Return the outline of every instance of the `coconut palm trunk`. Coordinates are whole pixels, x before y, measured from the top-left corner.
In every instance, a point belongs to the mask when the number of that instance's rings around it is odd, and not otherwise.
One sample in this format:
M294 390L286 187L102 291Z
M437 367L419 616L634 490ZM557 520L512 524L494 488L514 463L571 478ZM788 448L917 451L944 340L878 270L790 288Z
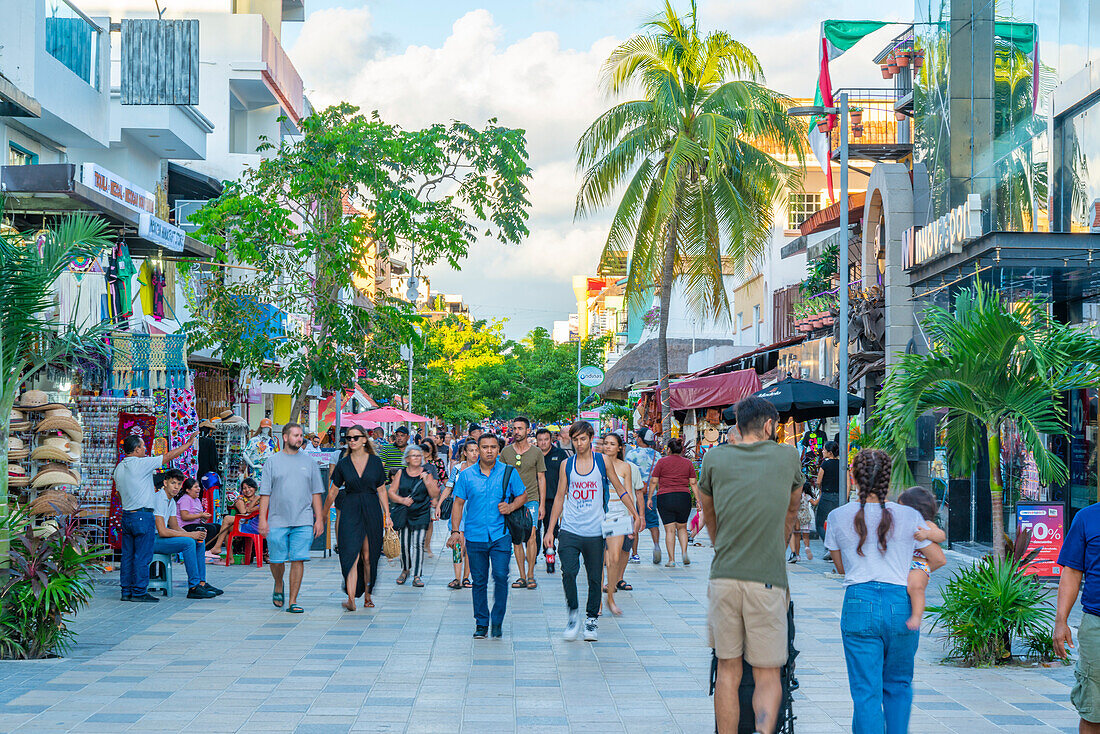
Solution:
M658 360L658 369L662 422L662 434L667 442L671 434L672 413L670 402L669 365L667 335L673 285L675 278L675 260L677 245L676 227L677 217L674 213L665 238L659 297Z

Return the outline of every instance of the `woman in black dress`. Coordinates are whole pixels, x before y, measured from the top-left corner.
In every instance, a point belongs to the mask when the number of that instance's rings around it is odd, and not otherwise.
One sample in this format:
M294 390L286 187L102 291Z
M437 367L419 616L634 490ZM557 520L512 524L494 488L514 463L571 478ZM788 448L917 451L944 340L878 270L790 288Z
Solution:
M364 594L364 607L374 607L371 596L376 579L379 556L381 551L383 526L390 526L389 506L385 483L385 469L362 428L355 426L349 428L346 437L348 448L331 473L331 482L325 508L326 516L340 489L344 489L340 521L337 530L338 551L348 599L342 604L347 611L356 611L355 598Z
M823 540L825 536L824 524L830 512L838 507L840 503L839 488L839 461L837 457L839 452L839 445L834 441L827 441L823 448L823 460L817 476L818 496L818 504L816 510L816 530L819 537ZM831 558L827 552L823 555L827 561Z

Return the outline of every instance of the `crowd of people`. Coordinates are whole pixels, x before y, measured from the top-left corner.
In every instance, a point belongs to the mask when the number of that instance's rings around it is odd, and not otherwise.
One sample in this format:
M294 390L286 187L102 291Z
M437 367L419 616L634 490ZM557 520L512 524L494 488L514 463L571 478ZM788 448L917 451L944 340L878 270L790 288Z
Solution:
M906 731L912 698L913 665L929 575L945 562L932 494L916 487L887 502L891 457L877 449L858 452L848 473L857 501L840 504L838 447L827 441L818 476L807 477L797 449L775 441L779 417L771 402L749 397L735 407L737 427L726 442L710 448L698 464L685 456L685 442L675 437L659 448L652 430L597 432L583 419L556 433L521 416L493 431L471 424L465 436L415 435L403 426L390 433L354 425L345 430L343 447L324 484L315 456L302 449L308 438L297 423L284 424L278 450L266 457L260 481L245 479L226 517L214 518L201 500L207 484L165 467L185 448L150 458L140 438L126 439L115 477L123 505L121 583L123 601L150 602L148 568L153 553L180 554L186 566L189 598L208 599L224 593L206 581L205 562L218 560L232 526L264 536L273 586L272 605L302 614L298 596L313 540L326 531L330 507L336 507L336 545L347 612L372 606L386 533L399 535L401 569L394 582L423 588L425 557L433 557L431 532L436 520L446 521L454 574L447 587L472 590L474 638L502 637L509 591L538 588L537 569L560 574L564 600L563 639L596 641L601 613L623 614L615 595L634 590L625 576L629 563L639 563L639 537L648 529L653 542L652 564L691 565L689 542L703 524L714 549L708 592L708 637L717 659L715 709L719 732L737 731L743 661L753 668L752 708L758 732L775 732L784 702L782 670L790 656L787 564L797 561L811 534L823 536L829 559L846 584L841 630L854 709L853 731ZM582 617L578 580L583 563L587 586ZM511 559L515 559L519 576L510 582Z

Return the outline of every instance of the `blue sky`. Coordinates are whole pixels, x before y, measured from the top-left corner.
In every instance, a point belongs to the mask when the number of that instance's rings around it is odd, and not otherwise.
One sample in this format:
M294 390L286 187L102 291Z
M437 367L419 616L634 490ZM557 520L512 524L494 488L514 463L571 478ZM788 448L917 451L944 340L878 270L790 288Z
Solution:
M477 126L494 116L502 124L525 129L532 168L530 238L516 247L485 240L476 244L460 273L439 265L427 271L435 291L462 294L477 318L510 318L505 330L517 339L536 326L548 327L576 310L570 277L593 272L607 232L607 212L576 222L572 215L578 183L573 148L578 136L597 115L612 104L596 87L600 68L611 50L663 7L658 0L528 0L467 2L456 0L306 0L307 22L284 24L283 42L304 80L310 99L319 107L345 99L367 110L377 109L385 120L410 128L457 119ZM757 52L770 86L793 96L813 96L820 21L827 18L912 19L912 5L892 6L873 0L699 0L699 21L704 30L721 27ZM881 30L833 64L834 86L878 87L883 82L871 59L898 28ZM691 7L687 0L674 3L684 13Z

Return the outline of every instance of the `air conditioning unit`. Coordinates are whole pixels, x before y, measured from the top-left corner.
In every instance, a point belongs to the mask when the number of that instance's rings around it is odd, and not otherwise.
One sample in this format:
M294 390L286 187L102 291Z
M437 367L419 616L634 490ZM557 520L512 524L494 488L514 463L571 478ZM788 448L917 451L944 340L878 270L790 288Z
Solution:
M186 232L191 233L198 229L198 225L190 223L190 216L206 204L208 200L184 200L180 199L175 202L175 208L174 212L176 224Z

